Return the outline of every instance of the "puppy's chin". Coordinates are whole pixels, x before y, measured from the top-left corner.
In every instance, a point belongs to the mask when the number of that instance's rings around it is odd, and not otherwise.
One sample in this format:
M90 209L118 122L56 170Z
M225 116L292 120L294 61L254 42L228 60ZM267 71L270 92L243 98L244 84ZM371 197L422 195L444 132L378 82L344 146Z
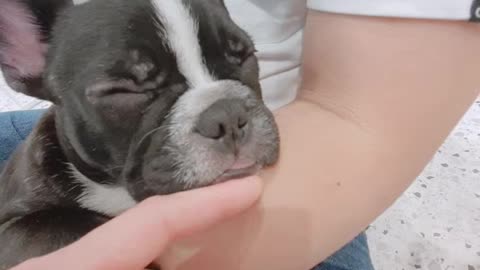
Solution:
M182 171L177 169L173 166L166 166L166 162L160 163L155 161L160 160L166 161L166 158L159 158L148 163L142 170L142 175L134 179L127 180L127 186L130 193L138 202L152 196L161 195L165 195L208 186L223 183L231 180L243 178L255 175L265 166L254 161L238 161L231 163L227 166L223 166L214 168L215 166L210 167L209 174L204 175L195 179L195 181L186 181L182 175ZM193 169L190 173L192 175Z
M206 158L200 162L194 163L198 166L187 166L177 162L170 156L159 156L144 163L136 170L136 174L128 174L134 176L126 180L127 186L130 193L138 202L152 196L161 195L166 195L193 189L200 188L233 180L247 177L259 174L262 169L274 165L278 159L279 153L277 143L275 147L267 148L271 151L264 151L262 155L255 153L257 159L235 159L230 156L212 155L216 158Z
M230 169L226 171L218 177L212 181L212 184L216 184L225 182L231 180L243 178L255 175L259 172L262 167L262 166L258 165L255 163L241 167L233 167Z

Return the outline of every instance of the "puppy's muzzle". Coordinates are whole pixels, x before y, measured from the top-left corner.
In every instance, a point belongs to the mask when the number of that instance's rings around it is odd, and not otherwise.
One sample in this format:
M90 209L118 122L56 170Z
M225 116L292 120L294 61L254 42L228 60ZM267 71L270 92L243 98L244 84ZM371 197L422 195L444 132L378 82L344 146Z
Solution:
M194 130L205 138L213 141L216 146L215 148L223 152L237 156L241 147L247 143L250 137L251 125L251 120L246 107L243 101L238 99L223 99L218 101L205 110L199 117L199 118Z

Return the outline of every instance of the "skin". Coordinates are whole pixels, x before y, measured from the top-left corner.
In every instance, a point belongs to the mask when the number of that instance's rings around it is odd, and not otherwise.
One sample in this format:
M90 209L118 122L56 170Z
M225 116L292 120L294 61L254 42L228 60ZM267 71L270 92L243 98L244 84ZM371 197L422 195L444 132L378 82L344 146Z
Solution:
M266 185L261 201L249 210L200 234L191 234L186 238L165 238L174 241L157 261L166 269L294 270L310 268L333 253L359 233L397 199L418 175L478 95L478 71L480 39L480 25L459 22L374 18L329 14L309 11L305 39L303 86L295 102L275 112L282 138L281 154L279 164L261 173ZM163 242L159 244L146 244L147 258L153 258L152 250L162 251L166 246L161 226L155 226L156 233L140 234L135 240L156 241L157 235ZM50 259L64 262L78 255L61 254ZM100 229L97 235L102 240L109 239L108 231ZM142 229L153 230L146 224L138 224ZM87 235L86 240L90 245L96 241ZM232 201L222 196L222 204ZM108 250L111 243L107 242L102 250ZM44 268L33 266L24 270ZM99 263L110 265L106 259ZM91 269L112 269L96 267Z
M168 269L292 270L309 269L333 253L363 230L399 197L419 174L478 95L479 69L480 25L464 22L372 18L329 14L310 11L307 20L304 57L304 82L297 101L276 112L282 140L280 163L261 174L267 183L261 203L245 214L207 233L178 243L174 249L160 259Z
M253 205L261 195L262 183L257 177L234 181L228 183L162 197L152 197L130 210L93 231L75 243L49 255L43 257L30 260L12 269L13 270L47 269L56 270L66 269L75 270L123 270L144 269L174 240L202 231L210 227L244 211ZM136 247L131 249L134 242Z

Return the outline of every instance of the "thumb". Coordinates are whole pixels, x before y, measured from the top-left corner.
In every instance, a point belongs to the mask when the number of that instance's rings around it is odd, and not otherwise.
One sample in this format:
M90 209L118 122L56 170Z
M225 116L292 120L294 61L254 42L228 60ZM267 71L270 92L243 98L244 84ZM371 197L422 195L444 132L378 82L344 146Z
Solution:
M261 181L256 176L246 179L233 181L209 187L162 197L155 197L147 200L120 216L93 231L77 242L63 249L35 261L35 269L44 269L121 270L130 270L143 269L148 265L165 250L170 242L178 238L202 231L249 208L257 201L260 196L262 188ZM26 269L21 266L17 270Z

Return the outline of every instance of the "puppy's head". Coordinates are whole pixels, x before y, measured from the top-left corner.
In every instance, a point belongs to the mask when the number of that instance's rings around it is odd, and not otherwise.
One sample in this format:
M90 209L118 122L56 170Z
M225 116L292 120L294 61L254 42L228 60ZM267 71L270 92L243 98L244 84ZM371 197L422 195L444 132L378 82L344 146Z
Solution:
M101 171L110 177L101 181L124 185L135 198L141 199L154 194L163 194L201 186L254 173L261 167L274 163L278 156L278 133L272 115L262 101L257 61L254 47L247 34L231 20L222 0L97 0L72 2L57 0L0 0L0 63L6 79L12 88L30 95L49 100L56 104L57 129L64 141L68 156L74 156L89 170Z

